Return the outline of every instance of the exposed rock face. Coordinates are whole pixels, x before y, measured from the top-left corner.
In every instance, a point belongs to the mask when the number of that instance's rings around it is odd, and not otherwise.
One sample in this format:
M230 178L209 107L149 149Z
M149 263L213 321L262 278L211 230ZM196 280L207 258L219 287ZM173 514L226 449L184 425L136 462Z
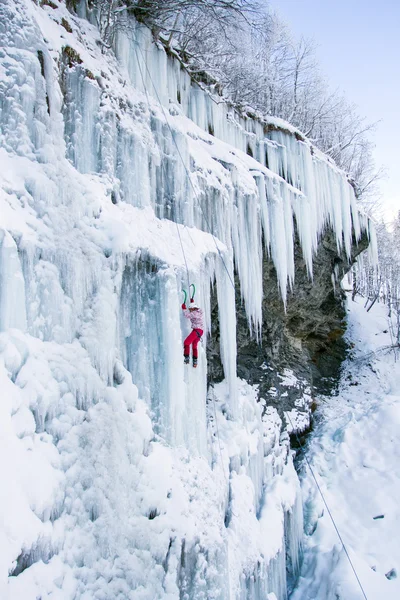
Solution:
M313 281L308 275L299 243L296 242L295 253L296 276L294 286L288 296L286 313L281 297L274 266L265 253L263 263L263 323L260 341L250 336L247 318L241 302L238 280L236 290L237 318L237 366L238 376L253 384L259 384L259 397L282 413L295 408L308 414L313 391L324 393L332 390L338 378L340 366L346 355L346 345L343 339L346 327L344 304L344 294L339 282L349 270L359 254L369 246L366 233L358 244L354 242L350 262L343 251L338 255L335 236L328 229L320 241L317 254L314 258ZM219 359L219 328L216 296L213 300L213 329L208 348L209 379L211 384L223 378L222 366ZM288 375L292 384L288 386Z

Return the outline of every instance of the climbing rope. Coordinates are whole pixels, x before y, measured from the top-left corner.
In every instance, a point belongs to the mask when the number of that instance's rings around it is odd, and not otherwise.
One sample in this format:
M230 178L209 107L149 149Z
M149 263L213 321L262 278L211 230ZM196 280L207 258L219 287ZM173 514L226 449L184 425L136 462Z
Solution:
M313 469L302 444L297 432L294 427L292 421L288 412L285 412L285 416L287 416L293 431L296 437L297 442L304 453L304 457L313 479L316 485L318 491L322 499L334 527L338 536L348 560L362 593L365 600L369 600L368 599L365 592L350 556L334 518L330 510L327 502L318 482Z
M186 173L190 185L193 191L195 200L196 200L201 210L208 229L212 237L218 253L223 264L234 291L235 291L235 286L231 275L225 263L223 256L210 226L208 219L201 203L199 200L197 191L191 178L190 173L186 165L175 138L173 130L170 124L153 79L144 57L142 50L138 44L137 46L142 57L148 75L153 87L157 99L163 114L174 144ZM142 71L138 58L136 47L134 46L143 85L146 93L146 97L149 103L147 90Z
M209 231L212 237L218 253L235 293L235 285L231 275L226 265L220 249L212 232L207 216L199 199L198 194L177 143L172 129L163 106L155 84L143 55L142 48L137 44L140 52L148 75L151 82L166 123L170 132L172 139L184 168L189 182L194 194L194 197L200 208ZM332 522L363 595L366 600L368 600L362 585L335 521L322 491L319 485L307 456L304 452L305 459ZM215 422L220 454L223 473L228 487L229 486L223 466L223 459L217 420L216 406L214 394L212 394ZM139 70L146 96L149 109L150 103L147 89L135 44L134 46L135 52ZM189 272L184 249L177 222L175 221L187 272L189 295L190 293ZM300 447L303 449L300 439L292 424L289 414L285 413L287 415ZM166 177L167 185L168 181Z
M184 248L181 237L179 229L178 224L175 222L178 235L184 259L186 270L188 287L189 291L190 289L190 280L188 267L185 253Z
M181 153L163 106L153 79L149 70L141 49L138 44L139 50L146 68L149 78L153 86L156 96L172 138L180 159L184 167L188 179L194 193L194 197L198 203L202 211L204 219L208 228L228 276L234 290L235 288L233 281L214 236L211 231L211 228L200 201L199 201L197 192L192 181L188 170ZM215 424L221 462L221 466L227 489L229 489L229 482L223 466L223 460L220 436L219 432L215 399L213 392L212 396ZM195 285L189 283L189 272L185 253L177 221L175 221L186 268L188 283L188 289L190 298L194 298L196 290ZM150 111L150 103L147 88L135 44L134 46L135 54L149 109ZM193 240L188 229L187 230L190 238L193 244ZM237 516L231 508L231 513L235 516ZM193 294L190 293L193 286ZM167 186L169 180L166 178ZM185 304L186 302L186 293L185 295Z
M220 455L221 461L221 465L222 469L228 489L229 489L229 486L227 478L224 470L223 461L222 451L221 447L219 431L217 417L216 408L215 397L215 393L213 389L211 395L212 395L214 414L215 423L219 448Z
M136 59L138 66L140 75L145 93L149 112L150 112L150 100L144 76L139 59L136 47L134 43L134 48ZM179 229L178 223L175 220L175 223L179 240L184 260L186 271L188 287L190 291L190 278L188 266L183 244ZM164 177L168 189L169 186L168 181L168 177L166 176L164 163L161 159L161 168L164 169ZM158 99L162 108L162 106L159 98L158 97ZM167 194L171 190L167 189ZM141 52L142 52L139 45L138 47ZM146 64L147 71L149 71ZM168 121L167 124L169 126ZM142 56L143 59L143 53Z

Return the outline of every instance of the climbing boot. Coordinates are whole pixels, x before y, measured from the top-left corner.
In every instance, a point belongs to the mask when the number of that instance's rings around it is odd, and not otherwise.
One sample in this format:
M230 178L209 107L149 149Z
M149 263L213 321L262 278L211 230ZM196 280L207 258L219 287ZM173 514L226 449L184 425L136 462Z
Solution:
M193 367L196 368L198 363L198 359L197 358L193 358Z
M184 356L184 364L189 364L190 361L190 357L188 356Z

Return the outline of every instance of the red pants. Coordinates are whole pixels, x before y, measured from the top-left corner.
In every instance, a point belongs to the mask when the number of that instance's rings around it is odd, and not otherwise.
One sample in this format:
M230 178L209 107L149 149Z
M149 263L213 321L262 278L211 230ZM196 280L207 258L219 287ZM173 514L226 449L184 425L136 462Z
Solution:
M194 329L184 341L184 356L190 356L190 344L194 348L192 353L194 358L198 357L197 347L201 337L203 335L203 331L200 329Z

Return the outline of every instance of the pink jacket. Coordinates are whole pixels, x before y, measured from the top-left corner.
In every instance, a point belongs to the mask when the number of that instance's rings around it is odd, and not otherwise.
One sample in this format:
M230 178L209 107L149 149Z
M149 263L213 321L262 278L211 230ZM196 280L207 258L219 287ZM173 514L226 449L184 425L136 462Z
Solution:
M187 308L183 311L186 318L190 319L191 323L192 329L199 329L203 331L204 331L204 318L202 309L198 309L191 312L190 312Z

